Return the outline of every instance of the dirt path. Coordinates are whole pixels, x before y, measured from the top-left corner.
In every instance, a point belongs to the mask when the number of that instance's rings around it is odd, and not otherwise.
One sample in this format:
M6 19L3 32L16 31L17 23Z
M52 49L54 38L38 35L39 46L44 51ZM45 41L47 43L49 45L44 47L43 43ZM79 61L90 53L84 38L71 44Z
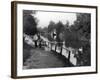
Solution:
M67 60L64 56L62 56L59 54L55 52L51 51L45 51L41 49L37 49L39 48L30 50L30 52L31 56L25 61L24 65L24 69L40 68L52 68L61 67L72 66Z

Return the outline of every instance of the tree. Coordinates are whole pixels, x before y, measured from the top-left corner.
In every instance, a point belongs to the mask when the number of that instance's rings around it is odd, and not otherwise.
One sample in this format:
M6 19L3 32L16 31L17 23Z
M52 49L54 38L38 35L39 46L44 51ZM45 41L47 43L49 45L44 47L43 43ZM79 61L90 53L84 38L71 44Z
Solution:
M37 33L37 26L36 28L37 25L36 18L30 14L36 13L30 10L24 10L23 13L23 32L27 34L28 35L33 35Z
M64 29L65 31L63 23L60 21L56 24L56 27L57 37L56 41L59 42L63 42L63 37L62 37L64 34ZM63 44L61 43L58 44L59 46Z
M81 47L81 41L79 39L78 33L73 31L73 32L68 29L67 29L65 33L65 43L66 47L71 47L77 49Z
M48 26L48 32L51 32L55 27L55 22L51 21L50 22Z
M69 29L70 28L69 21L66 21L66 24L64 25L65 29Z
M86 13L78 13L77 15L77 19L74 23L74 25L73 30L77 32L78 32L79 36L80 34L81 40L83 37L85 41L85 39L90 40L91 26L91 15Z
M52 33L55 28L56 28L55 25L56 25L55 22L51 21L50 22L48 26L48 38L50 41L54 41L53 36L52 38Z
M66 36L67 34L66 39L66 46L70 45L70 47L77 48L79 48L85 45L84 42L86 41L90 41L91 26L91 15L90 14L82 13L77 13L77 18L73 25L72 24L66 32Z
M80 46L79 45L83 48L83 51L80 56L80 52L78 56L79 56L78 58L79 60L77 61L81 64L79 65L87 66L91 65L91 52L90 54L91 50L90 52L91 49L90 44L91 36L90 38L91 32L91 15L87 13L78 13L77 16L77 18L73 25L72 24L71 31L77 33L78 35L77 34L79 41L79 43L77 40L76 45ZM68 45L67 43L66 45Z

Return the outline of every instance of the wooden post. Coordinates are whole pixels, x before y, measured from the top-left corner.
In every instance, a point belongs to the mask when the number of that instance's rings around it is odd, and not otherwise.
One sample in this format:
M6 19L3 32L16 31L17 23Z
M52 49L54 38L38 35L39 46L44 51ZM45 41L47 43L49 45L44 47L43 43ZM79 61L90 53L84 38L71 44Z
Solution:
M62 46L61 49L60 54L62 54Z
M39 41L39 45L40 49L42 47L42 43L43 42Z
M51 51L52 49L52 42L51 44Z
M49 41L47 45L48 47L49 49Z
M55 44L55 52L57 48L57 44Z
M70 63L70 57L71 51L69 51L68 60Z

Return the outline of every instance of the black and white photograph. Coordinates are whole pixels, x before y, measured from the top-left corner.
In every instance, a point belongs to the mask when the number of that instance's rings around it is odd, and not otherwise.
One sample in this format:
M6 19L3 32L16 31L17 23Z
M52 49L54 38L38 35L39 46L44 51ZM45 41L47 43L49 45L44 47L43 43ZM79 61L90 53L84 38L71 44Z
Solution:
M37 77L54 76L58 76L80 74L86 74L97 73L97 7L95 6L74 5L57 4L47 3L45 3L25 2L13 2L12 5L12 55L12 75L14 78L31 77Z
M42 11L30 10L23 10L23 67L24 69L28 69L49 68L68 67L87 66L91 66L91 27L91 14L87 13L79 13L61 12Z

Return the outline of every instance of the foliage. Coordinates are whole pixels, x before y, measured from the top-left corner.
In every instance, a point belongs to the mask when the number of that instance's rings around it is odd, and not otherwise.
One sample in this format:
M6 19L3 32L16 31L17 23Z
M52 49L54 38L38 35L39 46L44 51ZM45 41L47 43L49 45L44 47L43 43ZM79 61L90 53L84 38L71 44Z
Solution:
M50 22L48 26L48 32L52 32L53 29L55 29L55 22L51 21Z
M66 33L64 34L66 34L65 39L65 43L66 47L79 48L81 47L81 41L79 39L78 33L74 32L70 32L69 28L67 31L66 29Z
M71 31L74 32L73 34L74 36L72 37L76 36L74 35L76 32L78 35L77 36L79 41L76 42L76 45L79 46L80 45L83 49L83 53L82 51L81 56L79 52L79 58L78 62L80 62L80 65L89 66L91 65L91 52L90 54L91 50L90 41L91 39L90 34L91 36L91 15L90 14L82 13L78 13L77 15L77 19L74 23L71 28Z
M85 39L90 40L91 26L91 15L90 14L82 13L78 13L77 16L77 20L75 21L73 26L75 27L71 27L73 28L71 29L77 32L78 32L79 36L83 38L83 36L85 41Z
M91 18L90 14L82 13L77 13L77 18L73 25L72 25L68 27L65 34L66 34L65 39L65 43L67 47L79 48L84 45L84 41L88 41L89 43L90 39L91 27L91 19L89 18Z
M62 22L59 21L56 25L57 38L56 39L57 42L63 42L63 40L61 36L63 36L64 26L62 23ZM58 43L59 46L63 45L61 44L63 43Z
M53 39L51 35L55 29L56 31L57 36L56 41L58 42L62 42L63 41L62 37L64 33L63 34L64 28L64 27L63 23L59 21L60 22L56 23L52 21L51 21L48 26L48 31L49 35L48 33L48 39L51 41L53 41ZM58 45L62 45L62 43L58 43Z
M24 37L23 40L23 62L25 62L30 56L30 50L33 48L31 46L26 43Z
M30 14L32 14L32 11L28 10L24 10L23 13L23 32L29 35L33 35L37 33L37 26L36 28L37 25L36 18Z
M60 41L61 41L61 40L59 36L59 34L63 32L64 30L64 24L63 26L62 22L59 21L56 25L57 36L57 40Z

